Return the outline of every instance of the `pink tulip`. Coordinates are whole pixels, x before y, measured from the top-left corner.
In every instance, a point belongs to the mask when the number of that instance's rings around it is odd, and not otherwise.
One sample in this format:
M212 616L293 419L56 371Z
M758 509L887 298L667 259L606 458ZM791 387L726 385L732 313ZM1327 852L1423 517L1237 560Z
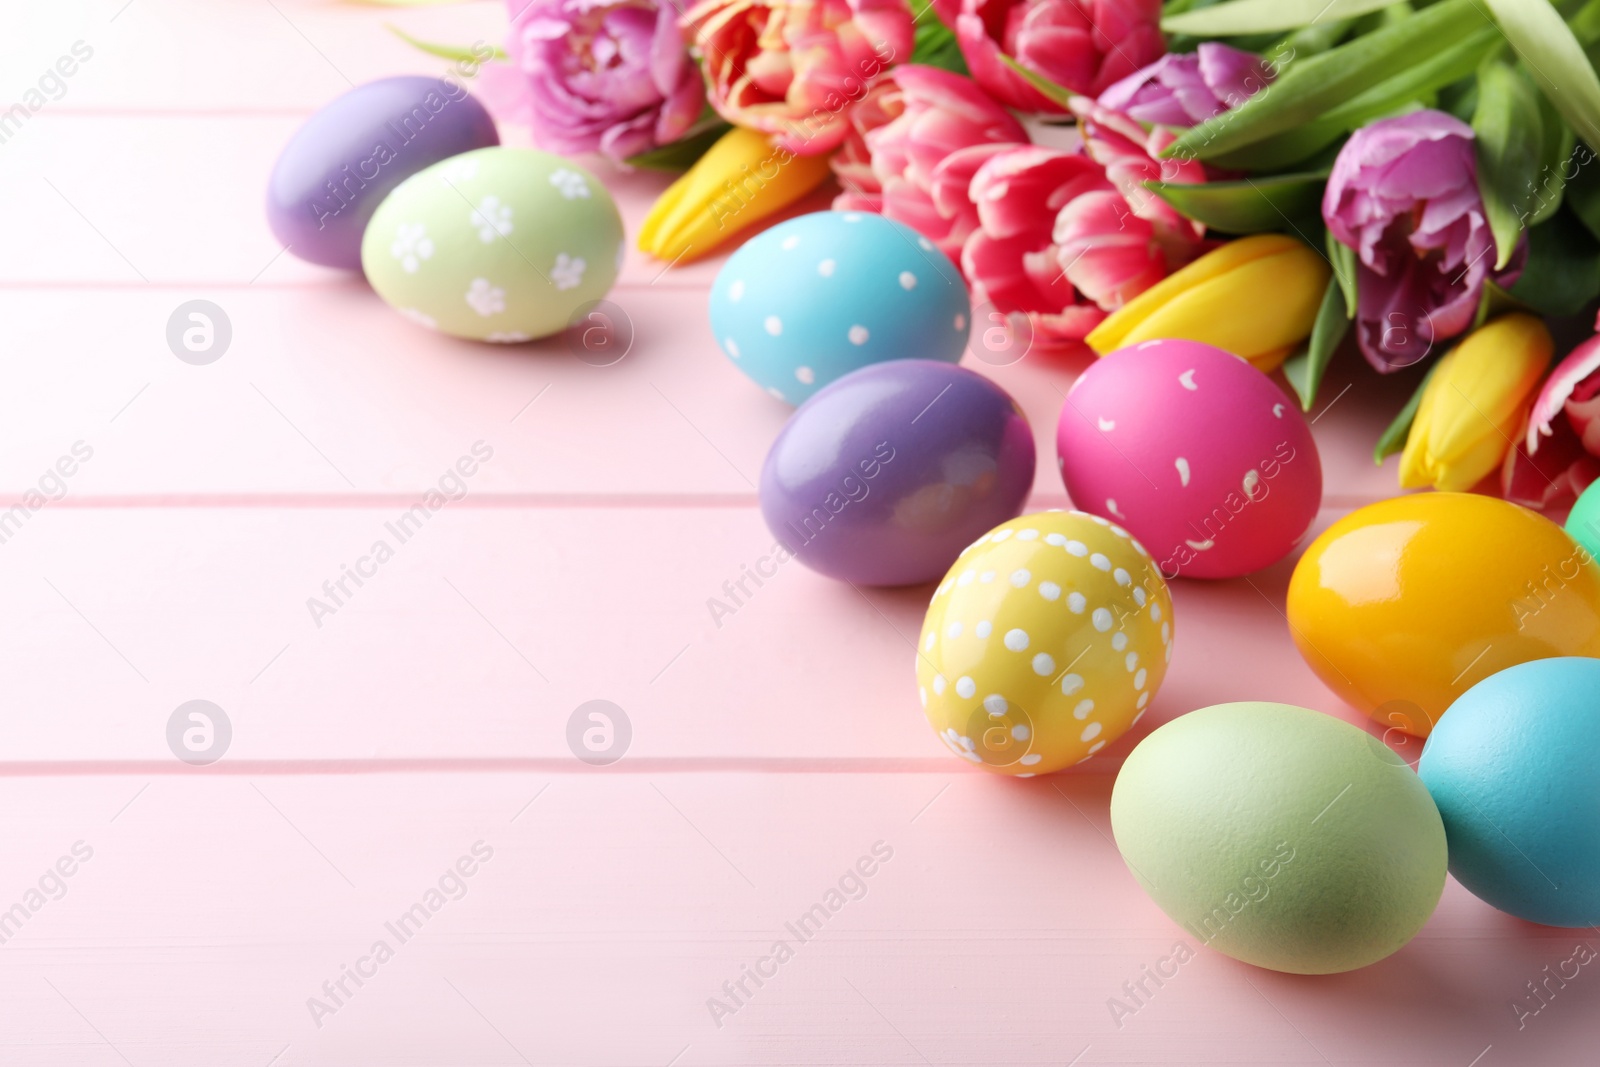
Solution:
M1243 103L1272 80L1272 68L1256 55L1213 42L1203 42L1194 53L1166 55L1112 85L1098 96L1099 105L1124 113L1141 123L1190 128Z
M683 19L701 56L709 81L709 102L728 122L773 134L777 143L795 154L810 155L833 151L848 134L847 112L864 98L890 65L909 59L913 39L911 14L903 0L701 0Z
M851 111L852 130L832 164L844 190L833 204L837 210L876 210L921 232L953 259L959 258L965 239L978 227L977 211L966 194L971 175L996 146L1027 142L1028 135L1021 125L968 78L937 68L910 64L896 68Z
M1036 90L1002 61L1001 54L1012 57L1026 68L1075 93L1095 96L1159 58L1166 50L1159 26L1161 0L962 0L954 24L959 45L975 80L1002 103L1022 111L1059 114L1063 110ZM946 21L953 5L947 2L935 8Z
M1128 116L1081 97L1074 101L1074 110L1079 116L1087 154L1105 168L1107 177L1123 198L1132 214L1150 225L1150 239L1159 248L1169 271L1183 265L1201 253L1204 226L1183 216L1148 188L1146 183L1197 184L1207 181L1205 166L1194 159L1161 159L1159 153L1175 140L1175 134L1161 125L1147 130Z
M1551 373L1529 412L1524 438L1508 455L1502 474L1503 491L1506 498L1531 507L1550 508L1568 505L1600 475L1600 334L1578 345ZM1595 328L1600 332L1600 317Z

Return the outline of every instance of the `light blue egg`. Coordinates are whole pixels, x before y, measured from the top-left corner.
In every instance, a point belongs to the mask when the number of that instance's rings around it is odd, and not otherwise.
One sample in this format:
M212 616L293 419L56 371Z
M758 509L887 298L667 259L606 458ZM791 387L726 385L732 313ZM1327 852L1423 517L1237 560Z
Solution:
M1523 919L1552 926L1585 927L1600 922L1600 778L1594 763L1600 748L1600 660L1578 656L1536 660L1505 669L1476 684L1454 702L1433 729L1419 762L1419 774L1438 806L1446 830L1450 871L1470 892L1497 908Z
M955 265L932 242L906 226L872 213L827 211L805 215L774 226L745 243L724 265L710 292L710 320L717 343L732 362L766 391L796 406L831 381L864 366L893 359L927 359L958 363L967 345L971 311L967 287Z

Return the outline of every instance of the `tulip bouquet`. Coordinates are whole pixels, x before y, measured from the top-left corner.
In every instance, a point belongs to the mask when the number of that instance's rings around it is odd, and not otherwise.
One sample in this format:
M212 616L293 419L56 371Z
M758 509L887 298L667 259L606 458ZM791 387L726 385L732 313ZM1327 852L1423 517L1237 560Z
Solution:
M1600 335L1581 344L1551 371L1556 342L1600 294L1600 180L1589 165L1600 142L1600 84L1590 58L1600 47L1600 0L801 0L574 0L508 0L512 24L503 62L484 73L492 105L524 121L537 145L559 152L597 152L623 164L685 171L660 197L638 236L642 249L674 265L709 254L831 181L837 209L879 212L917 230L960 266L981 316L1027 329L1037 348L1106 351L1158 336L1211 342L1285 378L1309 411L1334 354L1364 359L1374 373L1416 376L1416 394L1375 446L1377 460L1399 451L1402 487L1472 488L1498 471L1507 497L1537 507L1562 507L1600 473Z

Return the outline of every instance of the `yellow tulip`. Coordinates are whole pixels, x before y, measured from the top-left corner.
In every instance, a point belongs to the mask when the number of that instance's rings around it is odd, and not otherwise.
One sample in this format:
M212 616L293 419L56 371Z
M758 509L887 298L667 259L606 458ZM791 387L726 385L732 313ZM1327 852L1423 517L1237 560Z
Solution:
M1324 258L1298 239L1278 234L1258 234L1231 241L1175 272L1113 313L1086 337L1087 343L1100 354L1152 339L1186 339L1213 345L1240 356L1265 372L1273 371L1310 334L1332 272Z
M736 126L720 138L690 169L662 193L645 220L638 237L639 248L655 257L675 263L686 262L705 256L737 234L815 190L830 174L827 155L800 156L772 143L768 134Z
M1500 466L1522 428L1535 391L1548 366L1553 352L1553 339L1540 319L1524 313L1502 315L1472 332L1440 360L1427 381L1399 465L1399 483L1402 488L1432 487L1447 491L1466 491Z

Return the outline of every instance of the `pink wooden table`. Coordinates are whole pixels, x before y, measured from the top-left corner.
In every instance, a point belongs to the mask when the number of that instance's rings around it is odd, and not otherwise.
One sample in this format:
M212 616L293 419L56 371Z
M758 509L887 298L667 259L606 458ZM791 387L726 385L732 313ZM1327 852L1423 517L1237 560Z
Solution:
M637 328L636 348L614 367L586 366L557 341L507 350L454 342L417 330L355 281L281 257L260 210L267 168L297 123L352 82L444 68L383 31L387 19L428 40L498 40L505 16L497 3L409 11L293 0L58 0L6 7L0 67L16 100L80 40L93 54L0 142L1 489L9 508L42 483L56 498L0 529L0 675L5 687L0 786L0 1061L8 1065L290 1065L1383 1064L1455 1067L1593 1062L1600 978L1584 972L1520 1027L1513 1007L1588 934L1529 927L1487 908L1452 882L1422 935L1392 958L1357 974L1307 979L1251 969L1203 949L1159 985L1147 977L1189 939L1139 891L1110 842L1106 799L1121 757L1153 726L1201 705L1246 698L1299 702L1353 719L1294 654L1281 613L1288 563L1246 581L1180 585L1173 672L1138 731L1075 772L1029 782L997 780L949 757L920 716L909 664L925 591L855 592L792 565L718 626L706 602L769 546L751 483L786 413L717 354L702 313L714 261L666 274L635 253L613 295ZM1329 483L1323 522L1392 491L1394 466L1372 467L1368 448L1409 387L1334 370L1315 424ZM319 627L305 605L477 440L496 450L470 487ZM179 362L165 343L168 316L189 299L213 300L232 322L231 347L208 367ZM591 698L624 708L633 736L623 760L600 770L573 758L567 718ZM1045 457L1069 367L1033 357L991 373L1023 403ZM191 768L168 750L168 716L195 698L223 708L233 735L220 762ZM875 850L871 870L803 940L790 929ZM633 228L664 180L606 173ZM1065 504L1052 462L1041 462L1035 507ZM92 453L59 488L46 473L79 442Z

